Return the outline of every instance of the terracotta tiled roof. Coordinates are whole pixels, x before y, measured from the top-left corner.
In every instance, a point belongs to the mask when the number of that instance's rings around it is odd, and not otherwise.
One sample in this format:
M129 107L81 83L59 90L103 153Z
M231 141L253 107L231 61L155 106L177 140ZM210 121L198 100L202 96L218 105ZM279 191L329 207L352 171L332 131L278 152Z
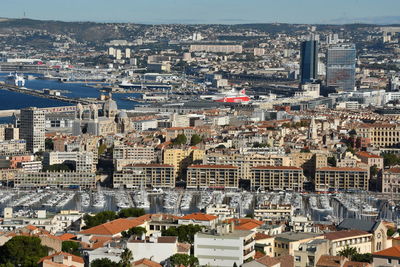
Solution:
M364 151L359 151L361 152L357 152L356 155L358 156L370 158L383 158L379 156L374 154L369 153Z
M265 254L261 253L263 252L257 251L255 253L254 259L259 259L265 256Z
M393 247L377 252L373 253L373 256L377 256L390 257L400 258L400 246L393 246Z
M142 259L137 261L136 261L131 264L131 266L143 265L151 267L161 267L163 266L158 263L145 258Z
M59 238L59 239L64 241L72 239L76 237L76 235L69 233L65 233L57 237Z
M368 171L365 169L354 167L355 168L349 167L324 167L322 168L318 168L317 171L354 171L361 172L359 171L366 172Z
M191 213L193 214L189 214L182 217L179 219L188 220L205 221L211 221L217 219L218 217L213 215L201 213Z
M254 169L260 169L281 170L302 170L302 168L291 166L259 166L251 168Z
M120 233L129 229L133 227L139 226L141 225L147 220L148 216L145 215L137 218L122 218L111 221L79 232L80 234L101 235L114 235Z
M178 253L188 253L190 251L191 245L187 243L178 243L177 247L178 251Z
M293 267L294 265L294 257L290 255L284 255L286 256L273 257L265 256L255 260L257 262L265 266L273 266L279 263L280 263L280 267Z
M326 255L322 255L318 261L316 265L318 267L318 266L331 267L340 267L341 264L340 264L342 257L340 256L334 256Z
M368 232L360 230L355 230L345 230L333 232L327 233L325 234L325 238L329 240L334 240L346 238L363 235L371 235Z
M366 262L360 262L352 261L348 261L344 263L343 267L365 267L370 266L370 264Z
M234 226L235 230L252 230L256 228L260 227L260 225L254 222L247 222L242 224L236 225Z
M192 165L187 168L201 168L205 169L205 168L209 169L207 168L218 169L238 169L238 167L231 165Z
M272 236L267 235L263 233L257 233L256 232L255 237L256 242L257 240L261 240L265 239L272 238Z
M64 252L57 252L57 253L41 258L38 263L40 263L46 260L52 260L55 256L62 255L64 256L64 260L65 259L70 256L72 257L72 261L75 262L79 263L84 264L84 262L83 258L80 257L75 255Z
M400 173L400 168L396 167L397 168L392 168L385 170L383 171L385 172L394 173L398 174L396 173Z

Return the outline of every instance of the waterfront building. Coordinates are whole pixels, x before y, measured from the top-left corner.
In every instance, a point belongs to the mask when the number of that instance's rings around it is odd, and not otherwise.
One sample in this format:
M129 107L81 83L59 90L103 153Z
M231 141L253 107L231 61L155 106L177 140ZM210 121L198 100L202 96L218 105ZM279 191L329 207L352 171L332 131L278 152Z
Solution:
M381 192L386 193L396 194L400 193L400 168L394 167L395 168L391 168L383 170L382 175L382 176L379 180L379 185Z
M266 203L262 203L255 209L254 210L254 217L257 219L265 221L281 221L290 220L294 214L294 209L292 205L288 204L280 204Z
M316 191L327 191L330 189L340 190L354 189L365 190L367 191L369 187L369 170L356 167L352 168L348 167L324 167L316 170L314 182Z
M300 68L301 84L303 84L311 82L316 80L318 75L318 42L314 40L308 40L310 41L305 41L301 43L301 59Z
M259 189L259 188L272 191L277 190L288 190L299 191L303 190L303 185L305 181L305 177L303 173L303 169L298 167L282 166L260 166L251 168L251 188L254 189Z
M26 149L34 153L45 150L45 113L43 110L36 108L27 108L21 109L20 118L20 138L26 140Z
M332 46L327 50L327 73L326 82L327 86L331 86L335 87L340 90L347 91L353 91L355 87L356 49L354 44L342 44L338 45Z
M114 172L113 177L113 188L119 188L123 187L130 188L150 187L155 188L175 188L175 171L174 166L170 165L162 164L132 164L134 165L129 165L122 168L122 171Z
M148 146L137 146L119 145L114 146L113 155L114 163L116 170L120 171L123 167L132 164L144 163L146 164L155 162L157 158L154 147Z
M14 187L21 188L29 188L52 187L57 187L68 188L72 186L78 186L84 188L95 188L96 186L97 178L95 173L73 172L18 172L15 176L14 183Z
M233 189L238 188L239 182L238 171L238 167L230 165L193 165L188 167L187 172L187 188L192 188L196 189L201 188L227 189Z
M175 176L182 178L186 175L186 168L191 164L196 163L200 163L204 156L205 151L196 147L190 147L186 149L181 148L177 149L178 148L165 149L163 155L163 163L165 164L174 166L175 170Z
M255 151L247 150L249 148L244 148L247 152L243 153L234 153L230 154L216 153L209 153L204 156L204 164L211 165L231 165L239 167L238 172L239 177L242 179L251 180L251 168L259 166L290 166L290 159L288 156L278 153L264 154L266 155L261 154L261 151L253 150Z

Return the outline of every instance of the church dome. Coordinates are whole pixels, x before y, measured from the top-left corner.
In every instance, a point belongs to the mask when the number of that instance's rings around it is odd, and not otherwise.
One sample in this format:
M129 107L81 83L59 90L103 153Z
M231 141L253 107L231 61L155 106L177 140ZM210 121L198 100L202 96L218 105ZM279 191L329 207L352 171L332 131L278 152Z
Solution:
M123 119L124 118L128 118L128 116L126 112L124 111L122 111L118 113L118 118Z

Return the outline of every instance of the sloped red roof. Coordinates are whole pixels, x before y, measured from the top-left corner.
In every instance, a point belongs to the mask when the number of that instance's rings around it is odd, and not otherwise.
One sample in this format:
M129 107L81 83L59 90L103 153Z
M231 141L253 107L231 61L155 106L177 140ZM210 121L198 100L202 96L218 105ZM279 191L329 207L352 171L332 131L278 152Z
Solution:
M373 256L393 257L400 258L400 246L393 246L393 247L373 253Z
M145 215L137 218L122 218L111 221L79 232L81 234L102 235L114 235L127 230L133 227L136 227L141 225L146 221L148 217L149 216Z
M218 217L213 215L201 213L191 213L193 214L189 214L182 217L179 219L188 220L205 221L211 221L217 219Z

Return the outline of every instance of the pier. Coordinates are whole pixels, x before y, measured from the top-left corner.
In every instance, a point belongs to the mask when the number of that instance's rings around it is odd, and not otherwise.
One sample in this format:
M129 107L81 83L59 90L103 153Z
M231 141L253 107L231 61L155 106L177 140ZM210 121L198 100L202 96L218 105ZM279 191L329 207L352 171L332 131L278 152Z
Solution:
M70 98L66 96L59 96L46 94L40 91L24 88L16 87L11 85L1 84L0 87L1 90L6 90L19 93L30 95L38 97L56 100L68 103L75 104L81 103L82 104L90 104L94 103L96 104L100 101L87 99L74 98Z

